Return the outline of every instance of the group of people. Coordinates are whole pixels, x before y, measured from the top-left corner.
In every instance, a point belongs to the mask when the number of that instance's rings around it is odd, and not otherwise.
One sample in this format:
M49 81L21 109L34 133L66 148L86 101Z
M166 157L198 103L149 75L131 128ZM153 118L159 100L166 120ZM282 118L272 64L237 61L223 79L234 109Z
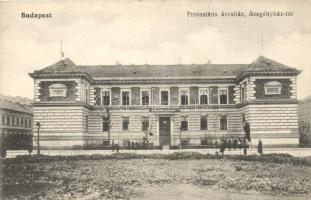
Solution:
M225 139L221 140L220 149L220 151L222 154L223 155L226 148L228 148L230 152L233 147L234 150L238 149L236 148L242 149L243 147L244 151L244 155L247 155L247 148L252 148L252 145L250 131L250 125L244 118L242 123L244 132L245 134L243 140L242 138L230 139ZM258 149L257 151L261 156L263 152L263 144L261 140L259 140L257 147Z

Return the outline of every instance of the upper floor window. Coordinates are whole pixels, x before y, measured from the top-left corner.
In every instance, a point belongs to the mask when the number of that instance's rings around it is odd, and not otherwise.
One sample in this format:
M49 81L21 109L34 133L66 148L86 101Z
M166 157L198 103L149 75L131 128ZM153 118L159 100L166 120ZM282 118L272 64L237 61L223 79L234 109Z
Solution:
M126 90L122 91L122 105L130 105L130 91L129 90Z
M142 105L149 105L149 95L150 97L149 92L148 90L142 90L141 95L141 99Z
M169 95L168 91L161 91L161 105L168 105L169 99Z
M180 97L181 103L180 101L181 105L188 105L188 99L189 93L188 89L181 89L180 92Z
M7 125L11 125L10 116L7 116Z
M67 87L63 84L62 84L56 83L58 84L53 84L49 86L49 91L50 97L66 97L67 91Z
M110 90L102 90L102 104L103 106L107 106L110 105Z
M264 86L265 94L268 95L272 95L277 94L277 95L281 94L281 91L282 87L281 83L280 83L276 81L271 81L267 83Z
M227 117L225 114L224 116L220 116L220 130L227 130Z
M228 100L227 101L228 95L228 90L226 89L220 89L219 92L219 100L220 104L227 104Z
M201 88L199 92L200 98L200 103L201 105L205 105L208 104L208 98L209 100L208 96L209 94L208 90L209 92L208 88L202 88L202 90Z
M245 84L242 84L241 87L241 102L247 101L246 100L246 89Z
M128 131L129 129L129 117L122 117L122 130L124 131Z
M5 125L5 117L6 116L2 115L2 124Z

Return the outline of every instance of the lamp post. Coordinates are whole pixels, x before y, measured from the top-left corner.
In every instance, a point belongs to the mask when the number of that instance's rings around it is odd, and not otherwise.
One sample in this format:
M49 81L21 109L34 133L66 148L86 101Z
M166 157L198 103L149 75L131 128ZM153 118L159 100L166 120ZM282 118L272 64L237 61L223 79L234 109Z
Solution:
M40 122L38 122L36 123L37 131L37 155L40 155L40 151L39 136L39 131L41 126Z

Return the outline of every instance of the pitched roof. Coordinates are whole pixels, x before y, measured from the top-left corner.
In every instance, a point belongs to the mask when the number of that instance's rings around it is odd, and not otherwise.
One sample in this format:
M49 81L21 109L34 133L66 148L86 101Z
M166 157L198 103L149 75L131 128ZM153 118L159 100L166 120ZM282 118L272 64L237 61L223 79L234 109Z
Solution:
M234 65L236 64L192 64L188 65L111 65L83 66L79 66L81 70L96 78L103 77L111 78L115 77L126 77L133 78L138 77L145 78L158 77L162 78L169 77L182 77L209 76L236 76L246 69L247 65L240 64Z
M68 58L61 60L53 64L42 69L36 72L43 73L58 73L75 72L80 72L80 71L79 67L78 67Z
M0 109L6 109L20 112L29 113L29 114L32 113L32 106L31 104L33 101L27 98L18 97L14 97L8 96L0 95Z
M297 69L290 67L280 63L267 58L263 56L259 56L254 62L250 64L247 70L248 71L285 71L297 71Z
M252 63L250 64L189 64L167 65L93 65L76 65L68 58L67 58L47 67L35 72L35 74L43 74L82 73L86 73L95 78L151 78L158 77L162 78L169 77L177 77L181 78L207 76L209 77L220 76L226 77L231 76L237 77L244 72L257 71L289 71L298 72L298 70L261 56Z

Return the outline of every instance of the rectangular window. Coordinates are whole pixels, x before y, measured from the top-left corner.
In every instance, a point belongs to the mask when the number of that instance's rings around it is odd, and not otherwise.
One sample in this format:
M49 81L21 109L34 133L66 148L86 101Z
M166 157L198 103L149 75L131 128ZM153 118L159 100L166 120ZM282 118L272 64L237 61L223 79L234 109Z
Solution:
M7 125L11 125L10 116L7 116Z
M161 91L161 105L168 105L168 97L169 99L168 95L168 91Z
M189 143L189 139L182 139L181 141L181 145L189 145L190 141Z
M128 91L122 91L122 105L130 105L130 92Z
M88 115L86 115L86 132L88 132Z
M21 118L21 126L24 126L24 118Z
M208 128L208 121L207 116L201 116L200 122L200 126L201 130L207 130Z
M245 84L241 85L241 102L244 102L245 100L245 85L243 85Z
M188 105L188 95L189 91L187 89L183 89L181 90L180 91L180 97L181 103L180 101L181 105Z
M186 117L182 117L181 122L181 131L188 131L188 118Z
M15 118L16 117L12 116L12 125L15 125Z
M105 131L108 131L109 129L109 118L107 117L103 117L102 120L102 125L103 129L101 130Z
M122 130L124 131L128 131L129 129L129 117L122 117Z
M149 91L142 91L141 95L141 99L142 105L149 105Z
M143 119L142 117L142 131L145 131L143 132L148 131L149 127L149 118L148 117L144 117Z
M20 118L18 116L16 120L17 121L16 124L18 127L20 124Z
M2 124L5 125L5 116L2 116Z
M103 106L107 106L110 105L110 91L106 90L103 90L102 93L102 104Z
M227 104L227 90L219 90L219 98L220 104Z
M220 116L220 130L227 130L227 116Z
M208 97L209 93L208 92L208 88L204 88L206 89L200 89L200 103L201 105L205 105L208 104Z

